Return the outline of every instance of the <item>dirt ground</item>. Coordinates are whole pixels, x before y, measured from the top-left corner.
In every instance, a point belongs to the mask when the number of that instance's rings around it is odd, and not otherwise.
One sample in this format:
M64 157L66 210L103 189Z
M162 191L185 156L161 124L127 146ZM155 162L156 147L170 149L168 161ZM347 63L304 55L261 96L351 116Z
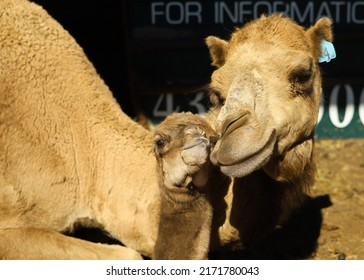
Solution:
M330 202L326 207L321 210L322 216L322 223L316 252L312 254L311 258L316 259L359 259L364 260L364 152L364 139L352 139L348 140L320 140L316 141L316 152L318 173L315 185L310 195L317 198L326 198Z

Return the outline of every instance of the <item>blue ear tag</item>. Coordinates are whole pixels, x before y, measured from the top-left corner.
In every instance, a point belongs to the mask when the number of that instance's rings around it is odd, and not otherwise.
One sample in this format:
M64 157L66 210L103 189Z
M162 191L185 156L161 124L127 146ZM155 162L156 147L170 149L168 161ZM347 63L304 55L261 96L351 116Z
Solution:
M319 59L319 63L324 62L330 62L332 58L333 59L336 58L336 54L334 46L332 43L327 41L323 39L321 42L321 56Z

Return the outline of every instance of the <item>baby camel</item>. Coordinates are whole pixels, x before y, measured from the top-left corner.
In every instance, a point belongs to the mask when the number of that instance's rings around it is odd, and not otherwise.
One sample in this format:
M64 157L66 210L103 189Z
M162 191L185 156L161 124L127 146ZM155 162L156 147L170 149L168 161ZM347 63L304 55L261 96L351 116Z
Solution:
M161 196L160 221L157 240L154 253L154 259L206 259L209 247L211 223L213 211L209 195L210 187L212 183L209 179L214 168L209 160L210 147L217 141L217 134L206 121L197 115L189 113L178 113L170 116L157 127L155 133L155 154L157 161L157 170Z

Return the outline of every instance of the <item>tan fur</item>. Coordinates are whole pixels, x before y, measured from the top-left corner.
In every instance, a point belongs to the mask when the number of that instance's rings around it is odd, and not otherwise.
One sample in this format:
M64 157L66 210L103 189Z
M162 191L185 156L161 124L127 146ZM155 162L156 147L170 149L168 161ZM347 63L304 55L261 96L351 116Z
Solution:
M46 242L53 235L67 245L70 238L55 233L73 229L75 224L91 225L100 227L125 244L142 254L151 255L156 237L159 207L158 185L154 166L155 160L152 151L152 133L142 128L125 115L80 48L68 33L40 7L27 1L19 0L5 0L0 2L0 181L0 257L5 258L95 258L92 245L84 246L85 242L80 242L78 250L74 249L78 243L77 239L72 239L73 248L62 250L56 242ZM118 252L120 258L135 258L137 253L123 247L99 245L100 251L98 258L117 258ZM38 235L32 231L32 246L39 249L32 251L20 250L30 228L38 229ZM12 242L8 242L8 232L12 232ZM19 249L14 252L14 243Z
M140 258L140 254L152 256L158 233L160 209L160 195L153 151L153 134L135 123L123 113L109 90L72 37L40 7L25 0L2 0L0 4L0 259L123 259ZM285 212L295 206L313 177L313 164L310 151L312 146L303 143L312 140L312 132L318 108L320 81L316 60L319 36L330 38L326 20L319 22L306 32L289 21L273 16L271 29L268 17L259 20L265 27L256 32L254 22L234 34L226 50L214 52L225 55L217 60L223 70L213 74L211 87L222 96L214 95L210 98L216 102L216 110L211 112L207 118L217 120L216 130L220 133L226 127L233 139L240 139L233 129L245 123L251 124L240 144L231 141L232 151L225 159L224 172L229 173L229 165L236 155L243 156L251 147L258 151L265 147L271 148L265 157L259 156L251 158L249 169L238 160L244 170L252 170L251 174L239 179L229 179L216 172L210 179L217 177L222 183L212 188L211 202L214 214L211 228L211 248L217 249L224 245L236 242L248 242L254 234L262 235L261 225L268 229L280 221ZM315 75L312 94L289 95L294 84L283 83L288 73L303 65L310 55L314 59L313 70ZM79 224L100 227L128 247L95 244L60 234ZM236 101L235 105L229 105L234 112L240 112L238 88L242 88L251 96L256 92L265 93L269 88L269 101L262 95L245 103L243 111L255 117L239 120L228 129L219 101L223 99ZM249 105L266 104L263 108L256 107L255 112ZM264 112L276 112L260 119ZM260 138L248 137L254 131ZM221 151L222 138L215 151ZM242 80L247 80L246 86L239 85ZM266 164L258 167L257 162ZM232 98L226 98L230 91ZM290 162L297 162L297 168ZM263 146L260 140L267 141Z
M84 259L95 260L106 259L110 260L117 259L142 259L139 253L132 249L131 249L117 245L106 245L90 242L69 237L49 229L29 228L19 228L15 229L4 229L0 230L0 236L1 244L6 244L6 246L0 246L0 259L36 259L58 259L67 260Z
M157 166L161 195L161 210L158 234L154 255L154 259L206 259L209 250L211 225L213 212L210 197L213 183L219 187L218 181L209 180L217 170L211 164L209 160L209 154L211 146L216 140L217 135L205 120L198 116L190 113L179 113L170 116L155 129L155 153L158 162Z
M214 125L221 138L217 143L211 155L211 161L220 167L222 172L235 178L232 186L226 197L230 218L224 225L225 230L220 228L220 239L229 243L237 234L244 245L254 243L279 224L285 221L293 210L302 203L306 190L313 184L314 178L313 145L313 135L317 120L321 90L321 79L318 61L321 52L320 43L322 39L332 41L331 22L328 18L320 19L316 24L307 30L282 15L274 15L268 17L264 16L236 30L229 41L222 42L213 37L205 39L210 51L214 65L220 66L213 74L211 80L211 100L215 105L208 118Z

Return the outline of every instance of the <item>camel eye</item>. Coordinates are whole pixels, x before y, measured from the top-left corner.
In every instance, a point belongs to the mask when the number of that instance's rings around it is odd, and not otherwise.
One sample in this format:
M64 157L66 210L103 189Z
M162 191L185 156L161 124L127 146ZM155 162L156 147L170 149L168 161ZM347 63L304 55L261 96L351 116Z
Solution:
M211 91L210 94L210 100L213 105L217 106L221 105L223 106L225 102L225 100L219 92L215 91Z
M158 146L156 147L160 149L164 147L166 143L167 142L163 139L158 139L155 141L155 145Z
M307 82L311 79L312 73L312 71L308 70L301 70L294 73L293 74L291 78L292 82L296 83L303 84Z
M225 99L223 95L220 90L220 88L215 87L211 85L208 88L209 93L210 101L211 102L213 106L223 106L225 102Z

